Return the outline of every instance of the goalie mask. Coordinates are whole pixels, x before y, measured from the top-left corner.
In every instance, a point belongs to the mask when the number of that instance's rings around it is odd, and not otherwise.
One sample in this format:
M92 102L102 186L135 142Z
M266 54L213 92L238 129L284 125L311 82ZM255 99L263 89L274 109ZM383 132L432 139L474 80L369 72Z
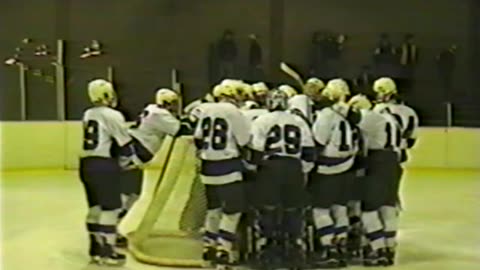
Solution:
M286 110L288 107L288 99L287 94L282 91L278 90L274 90L269 93L267 97L267 108L271 111L282 110Z
M165 88L161 88L163 89L159 89L156 93L156 104L160 107L166 109L172 113L177 113L178 111L179 97L177 93L172 90Z
M395 83L392 78L385 77L383 77L378 79L374 82L373 89L373 90L376 94L377 100L380 102L386 102L391 100L397 93L397 88Z
M91 102L96 105L104 106L108 106L113 108L117 106L117 97L112 84L106 80L100 79L95 79L88 84L88 95Z

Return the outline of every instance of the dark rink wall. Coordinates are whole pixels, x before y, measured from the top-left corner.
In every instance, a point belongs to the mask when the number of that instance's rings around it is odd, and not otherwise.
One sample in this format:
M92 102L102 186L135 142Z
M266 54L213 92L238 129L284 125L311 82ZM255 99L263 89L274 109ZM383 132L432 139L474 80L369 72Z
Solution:
M0 55L2 60L11 55L17 43L24 37L42 40L54 46L56 39L66 39L67 85L67 119L78 119L88 103L85 90L86 82L95 77L104 77L107 73L106 68L109 64L115 68L114 78L123 104L131 114L137 114L145 103L151 102L156 88L170 85L170 69L177 68L180 72L180 78L188 101L208 91L208 49L211 43L217 41L224 29L229 28L235 32L240 53L239 66L245 66L248 46L247 35L254 32L259 36L263 49L266 72L270 81L288 80L276 70L278 62L283 59L303 67L307 60L308 45L313 32L320 30L344 33L349 36L343 58L342 74L353 76L361 65L368 62L379 32L390 32L394 42L399 43L404 33L410 32L416 35L416 42L420 48L419 85L434 92L435 69L433 63L435 55L443 48L451 43L458 43L459 49L457 76L462 85L458 87L461 94L468 94L469 88L467 84L472 65L468 61L473 54L471 0L446 0L424 1L413 0L393 1L371 0L204 0L140 0L136 1L94 0L0 0ZM29 74L27 82L28 92L28 119L35 120L55 119L55 86ZM18 75L15 69L1 65L0 69L1 105L1 116L3 120L19 120L19 106ZM101 40L107 53L103 58L82 61L78 55L91 38Z

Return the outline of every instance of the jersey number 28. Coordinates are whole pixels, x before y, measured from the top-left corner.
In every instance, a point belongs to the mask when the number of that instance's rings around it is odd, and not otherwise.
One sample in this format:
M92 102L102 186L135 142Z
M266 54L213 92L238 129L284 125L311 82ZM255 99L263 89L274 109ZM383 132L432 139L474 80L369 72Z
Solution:
M208 117L203 119L202 118L201 126L202 130L203 144L202 149L207 149L211 147L214 150L224 150L227 145L227 135L229 127L228 123L225 119L221 118L213 118Z

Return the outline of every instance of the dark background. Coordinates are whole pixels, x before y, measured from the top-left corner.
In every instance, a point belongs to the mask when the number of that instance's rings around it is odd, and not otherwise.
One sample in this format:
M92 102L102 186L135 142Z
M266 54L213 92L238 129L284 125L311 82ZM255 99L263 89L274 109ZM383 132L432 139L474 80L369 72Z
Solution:
M243 65L247 62L248 34L257 33L263 48L266 75L269 81L292 82L278 70L278 63L283 60L296 64L301 70L305 69L308 48L312 33L318 30L326 30L347 34L349 38L346 47L341 67L342 74L353 76L362 64L369 62L380 32L389 32L394 42L399 44L404 33L413 33L420 52L420 59L417 75L418 85L408 100L428 117L427 125L445 125L445 100L440 98L437 91L439 87L434 61L435 56L449 44L456 43L459 47L455 80L455 91L451 96L454 108L461 115L467 115L456 121L458 125L469 125L471 119L479 120L477 102L480 95L475 82L480 69L480 0L440 0L430 1L408 0L166 0L140 0L134 1L100 0L0 0L0 57L2 62L12 54L19 41L27 37L44 42L53 47L57 38L66 40L67 83L66 87L67 107L67 119L78 119L88 103L85 87L88 80L97 77L106 77L106 67L111 64L115 70L115 82L123 104L131 114L135 114L148 102L152 100L154 91L161 86L170 86L170 69L179 69L187 101L196 98L208 91L208 47L218 39L226 28L232 29L235 33ZM28 120L52 120L56 119L55 85L32 75L27 75ZM15 68L0 65L1 120L20 120L18 73ZM78 57L83 47L92 39L101 40L107 55L91 60L82 60ZM54 71L53 67L41 63L46 73Z

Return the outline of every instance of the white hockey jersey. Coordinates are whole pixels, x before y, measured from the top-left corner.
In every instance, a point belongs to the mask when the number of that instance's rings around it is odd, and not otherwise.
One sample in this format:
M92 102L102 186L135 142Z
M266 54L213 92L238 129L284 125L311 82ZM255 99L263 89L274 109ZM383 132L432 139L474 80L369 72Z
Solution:
M269 111L266 109L257 108L255 109L247 109L241 110L241 111L247 119L251 122L252 122L257 118L262 115L267 114Z
M304 119L299 116L286 111L274 111L262 115L255 119L252 124L250 148L258 152L262 152L265 157L272 156L278 156L293 157L302 160L303 170L305 173L310 171L313 167L314 147L314 143L312 134L310 128Z
M361 131L367 147L370 150L392 150L398 152L400 151L401 141L401 128L395 118L389 114L383 114L370 110L361 110L361 119L358 125Z
M129 129L129 133L140 142L143 146L149 150L152 155L156 154L160 147L165 135L169 135L174 136L179 130L181 125L180 121L167 110L159 107L155 104L151 104L145 107L145 108L139 117L136 124Z
M406 150L408 147L407 139L416 139L419 125L419 119L417 114L412 108L408 106L403 104L389 103L380 103L375 106L374 109L375 112L384 113L388 113L392 115L397 121L401 128L402 132L402 141L399 149Z
M316 113L316 119L313 125L313 133L315 141L324 147L324 148L317 158L317 172L324 174L336 174L344 172L351 168L353 166L355 155L359 149L355 131L354 129L341 112L331 107L327 107Z
M198 99L191 102L187 105L185 107L183 110L183 111L185 115L189 115L196 107L203 103L202 99Z
M241 160L241 148L247 145L250 135L250 124L248 120L236 106L231 103L223 102L217 103L204 103L194 109L198 111L199 119L194 134L194 138L199 152L199 156L202 162L200 175L203 183L216 185L229 183L243 179L241 173L243 164Z
M115 141L119 146L123 146L130 142L131 138L127 131L127 126L124 117L120 112L105 106L93 107L85 111L82 118L83 126L83 150L80 157L105 157L107 158L112 157L111 154L112 145Z
M313 120L312 111L313 102L307 95L303 94L299 94L292 97L288 100L288 105L289 111L293 112L298 111L296 112L301 112L301 115L310 122L314 121Z

